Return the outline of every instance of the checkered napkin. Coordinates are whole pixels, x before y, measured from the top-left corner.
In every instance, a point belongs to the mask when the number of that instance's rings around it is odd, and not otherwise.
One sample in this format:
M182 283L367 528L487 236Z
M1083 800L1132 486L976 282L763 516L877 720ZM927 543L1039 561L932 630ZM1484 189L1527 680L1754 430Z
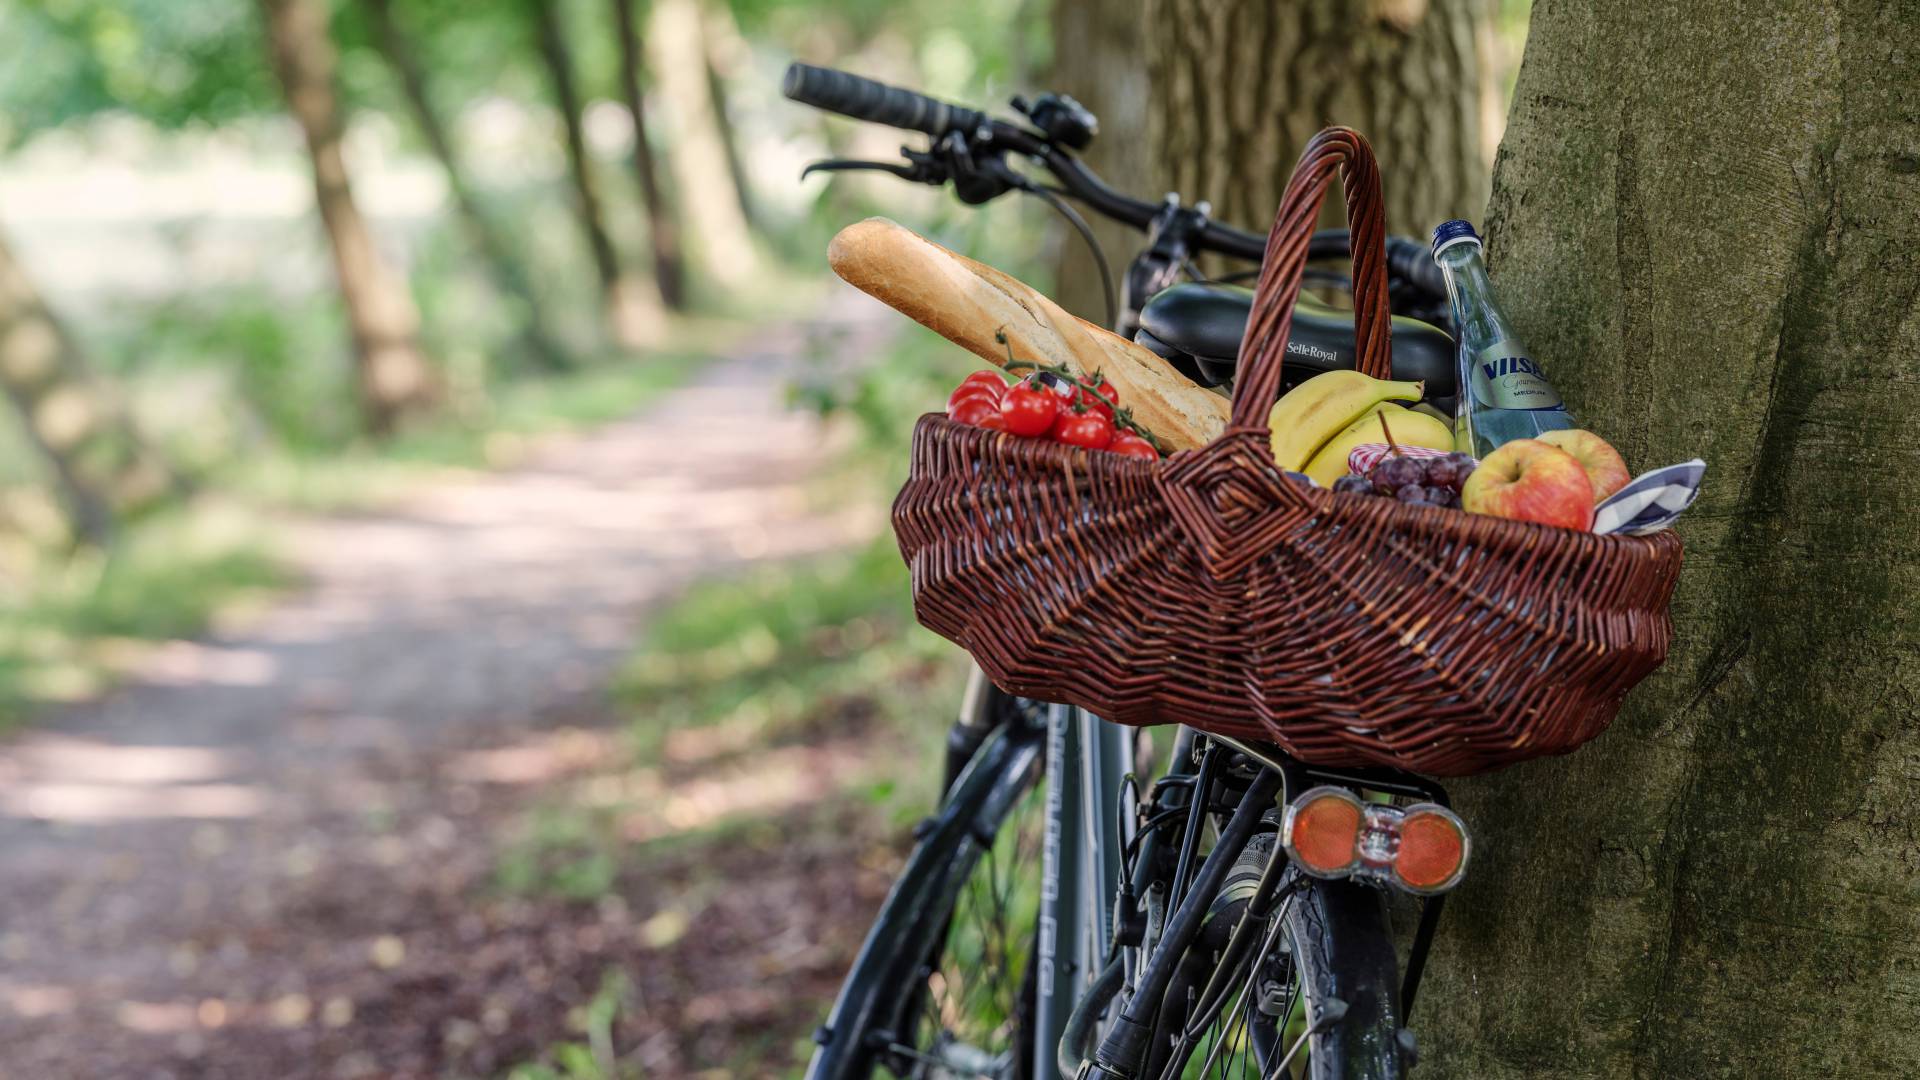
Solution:
M1349 456L1349 472L1364 475L1392 450L1386 443L1366 443L1354 447ZM1453 451L1415 446L1401 446L1400 455L1418 459L1442 458Z
M1629 535L1646 535L1670 527L1695 500L1704 475L1705 463L1697 458L1687 462L1652 470L1636 478L1597 507L1592 531L1597 534L1623 533Z

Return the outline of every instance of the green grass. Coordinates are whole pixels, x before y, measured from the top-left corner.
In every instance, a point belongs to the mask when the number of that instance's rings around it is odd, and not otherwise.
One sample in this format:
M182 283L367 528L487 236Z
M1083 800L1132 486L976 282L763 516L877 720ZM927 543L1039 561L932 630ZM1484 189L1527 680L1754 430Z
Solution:
M616 971L605 973L594 997L571 1018L571 1025L583 1034L585 1042L568 1041L551 1046L538 1061L517 1066L508 1073L508 1080L636 1080L641 1076L637 1068L623 1068L613 1055L613 1026L624 1008L630 1005L630 984L624 975Z
M841 795L891 823L904 826L933 803L935 751L963 687L965 666L958 651L913 623L906 570L889 538L856 552L761 569L741 578L697 584L658 618L612 690L617 707L628 716L626 770L637 773L664 768L667 744L676 733L724 729L724 750L702 763L709 766L768 747L820 742L855 724L875 744L906 742L924 749L914 760L928 767L884 772L849 783ZM618 839L616 824L626 807L562 795L529 815L498 859L497 884L506 891L591 900L615 888L622 871L685 850L726 845L765 829L771 820L756 813L732 814L635 844Z
M382 501L451 469L480 469L513 465L536 436L596 426L629 414L696 375L707 362L707 351L685 349L543 377L524 376L501 385L483 405L468 405L405 431L382 444L359 440L334 448L274 447L221 468L215 475L219 485L261 505L316 511L351 509Z
M132 524L111 552L14 551L12 559L20 586L0 593L0 728L17 722L36 704L85 697L102 689L136 644L187 635L203 629L212 612L283 585L288 577L270 553L257 520L232 508L179 508Z

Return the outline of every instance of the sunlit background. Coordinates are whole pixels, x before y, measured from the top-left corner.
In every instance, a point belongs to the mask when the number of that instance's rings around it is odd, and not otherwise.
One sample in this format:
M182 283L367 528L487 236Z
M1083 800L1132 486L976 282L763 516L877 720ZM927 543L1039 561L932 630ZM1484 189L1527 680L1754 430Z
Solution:
M826 276L822 251L838 226L880 212L1047 289L1086 275L1045 209L1005 201L983 209L884 177L799 178L820 156L895 158L903 133L824 118L778 96L780 71L799 57L988 108L1047 85L1071 49L1045 0L797 2L732 0L0 0L0 423L0 1072L29 1076L658 1076L792 1073L934 788L936 750L964 679L964 657L917 627L884 516L912 425L974 361ZM1480 137L1490 155L1525 32L1525 5L1481 10ZM1107 127L1103 140L1137 158L1144 134ZM1080 4L1145 17L1160 4Z

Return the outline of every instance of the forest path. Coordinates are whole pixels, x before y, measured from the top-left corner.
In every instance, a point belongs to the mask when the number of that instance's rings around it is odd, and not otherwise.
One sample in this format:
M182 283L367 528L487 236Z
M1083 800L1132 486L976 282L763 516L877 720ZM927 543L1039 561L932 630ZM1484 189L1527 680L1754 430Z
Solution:
M290 545L307 584L236 629L159 649L118 689L98 701L52 710L0 748L0 1077L406 1075L442 1068L446 1024L394 1016L386 1036L354 1038L350 1028L450 989L400 985L322 996L368 972L433 965L380 921L406 903L372 884L400 865L484 878L485 867L428 857L512 800L510 784L538 780L557 758L511 747L544 730L605 722L604 689L653 608L695 579L754 562L840 547L874 530L873 512L811 508L802 486L822 457L820 422L786 404L786 381L813 352L866 356L893 328L890 312L848 290L838 292L814 322L772 324L633 417L586 434L550 439L520 468L429 487L379 512L299 524ZM526 994L546 990L518 957L459 957L452 961L492 966ZM502 939L455 909L423 916L460 924L458 937L497 949ZM237 1064L220 1046L250 1030L277 1036ZM491 997L464 1014L493 1027Z

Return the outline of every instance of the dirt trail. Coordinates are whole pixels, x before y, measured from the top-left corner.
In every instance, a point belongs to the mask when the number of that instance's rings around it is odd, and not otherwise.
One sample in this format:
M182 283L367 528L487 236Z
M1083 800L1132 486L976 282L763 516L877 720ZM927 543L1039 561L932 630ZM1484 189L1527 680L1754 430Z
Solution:
M532 732L599 722L603 687L653 606L695 578L742 564L839 546L875 528L870 516L809 509L801 484L820 456L818 422L784 405L784 380L811 349L864 355L891 329L888 313L860 296L840 293L819 322L773 326L631 420L541 446L523 468L432 488L377 514L300 525L293 545L308 586L237 629L159 650L123 688L98 702L55 710L0 750L0 1077L406 1075L447 1069L448 1048L527 1027L515 995L575 1002L594 987L543 985L538 957L596 946L597 921L561 926L510 905L481 917L448 902L447 881L408 881L408 868L464 883L484 879L483 857L460 854L461 840L512 801L505 785L538 779L566 754L506 749ZM412 1034L402 1013L423 999L473 992L471 1032L424 1020ZM497 993L438 984L456 962L492 980ZM483 1073L526 1047L508 1044L464 1066ZM259 1045L240 1060L223 1049L251 1038ZM371 1020L384 1020L384 1036L355 1036Z

